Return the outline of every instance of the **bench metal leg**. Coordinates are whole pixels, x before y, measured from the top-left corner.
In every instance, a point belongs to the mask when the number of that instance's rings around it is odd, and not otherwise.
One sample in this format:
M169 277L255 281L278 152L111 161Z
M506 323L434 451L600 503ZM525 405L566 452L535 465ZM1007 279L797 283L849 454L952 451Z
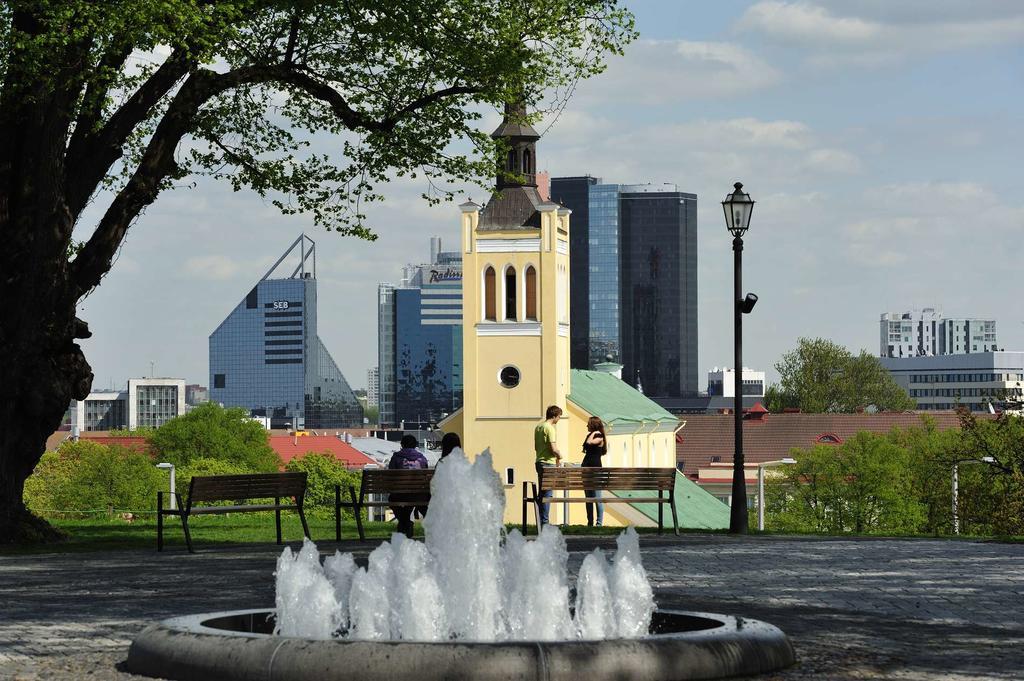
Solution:
M305 538L309 538L311 539L306 519L304 512L303 506L300 502L298 505L298 512L302 526Z
M163 493L158 491L157 500L157 549L160 553L163 549Z
M282 543L281 513L280 508L275 509L276 525L276 534L277 544L281 545ZM275 505L280 506L280 497L275 497Z
M659 490L658 493L659 498L658 509L658 533L660 536L663 532L663 515L664 503L662 502L663 496L663 490Z
M355 489L350 486L350 494L353 504L353 511L358 532L361 541L365 540L365 536L361 518L361 514L362 508L360 502L362 500L357 500Z
M336 541L341 542L341 502L340 485L335 485L335 525Z
M674 527L674 534L678 536L679 534L679 530L677 514L674 495L674 489L670 494L670 504L672 515Z
M191 539L188 524L187 514L181 512L180 516L182 524L187 546L189 553L195 553Z
M522 533L524 537L527 533L528 501L528 490L527 483L525 480L523 483L522 518Z

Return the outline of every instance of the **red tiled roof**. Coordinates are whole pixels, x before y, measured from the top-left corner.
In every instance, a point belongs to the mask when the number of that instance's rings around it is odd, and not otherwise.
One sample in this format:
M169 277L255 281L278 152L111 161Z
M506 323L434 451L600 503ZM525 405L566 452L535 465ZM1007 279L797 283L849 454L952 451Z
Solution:
M328 453L349 468L361 468L365 465L374 465L375 461L357 450L334 435L315 435L295 436L271 435L268 439L269 444L279 455L284 464L309 452Z
M959 417L954 411L944 412L897 412L841 414L820 414L798 413L767 414L753 428L751 420L744 421L743 438L744 457L747 464L774 460L788 456L793 448L808 448L814 446L824 434L844 441L861 431L886 433L896 428L921 427L925 418L931 419L938 430L959 429ZM707 467L715 456L722 463L731 462L734 454L733 416L729 414L684 415L685 426L678 432L676 450L677 460L684 463L683 473L689 476L695 476L699 467ZM981 419L988 415L976 415Z
M87 440L108 446L118 446L133 450L140 453L149 453L148 449L147 438L144 436L114 436L94 434L94 432L88 432L80 434L80 439Z

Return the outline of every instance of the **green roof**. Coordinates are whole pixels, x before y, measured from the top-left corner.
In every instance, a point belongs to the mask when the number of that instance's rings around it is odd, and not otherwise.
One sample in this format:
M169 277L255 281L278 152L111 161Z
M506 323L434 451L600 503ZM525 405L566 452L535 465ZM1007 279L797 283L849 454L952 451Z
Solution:
M582 370L571 370L571 391L568 399L591 414L600 418L608 425L632 423L677 423L678 418L614 375L605 372Z
M677 471L675 483L675 505L680 528L697 529L728 529L730 522L730 507ZM635 503L629 505L653 520L657 522L658 504L650 503ZM615 491L615 496L622 498L627 498L639 496L649 496L651 492L637 492ZM671 529L671 511L667 508L663 511L665 527Z

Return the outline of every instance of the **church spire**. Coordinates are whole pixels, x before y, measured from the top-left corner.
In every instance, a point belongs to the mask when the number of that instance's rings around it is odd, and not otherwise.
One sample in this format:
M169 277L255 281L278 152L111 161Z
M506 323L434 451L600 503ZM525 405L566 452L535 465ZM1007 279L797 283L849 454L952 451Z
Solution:
M536 141L541 137L527 121L525 101L521 100L514 103L506 103L503 122L491 135L493 139L505 139L508 147L505 158L501 159L497 176L496 188L500 191L512 187L536 187ZM504 173L522 177L508 178Z

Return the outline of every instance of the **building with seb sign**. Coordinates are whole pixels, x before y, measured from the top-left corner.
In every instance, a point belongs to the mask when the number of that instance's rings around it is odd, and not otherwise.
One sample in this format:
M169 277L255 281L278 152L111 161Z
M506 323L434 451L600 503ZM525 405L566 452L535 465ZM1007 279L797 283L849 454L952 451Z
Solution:
M311 429L363 426L363 410L347 382L317 333L317 296L315 264L315 243L303 234L288 249L268 272L209 337L210 400L228 407L244 407L253 415L269 417L273 428L295 426ZM297 254L298 264L288 277L284 262L293 262Z

